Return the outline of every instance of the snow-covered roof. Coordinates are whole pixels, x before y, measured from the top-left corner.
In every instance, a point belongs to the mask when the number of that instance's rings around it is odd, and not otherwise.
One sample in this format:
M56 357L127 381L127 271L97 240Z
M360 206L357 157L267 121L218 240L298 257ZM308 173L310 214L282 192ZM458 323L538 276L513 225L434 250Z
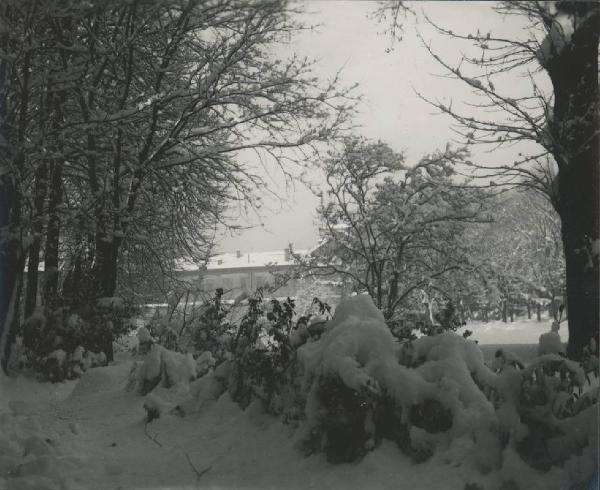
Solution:
M294 255L306 255L309 250L294 250L286 258L286 251L281 250L269 251L242 253L226 253L213 256L210 260L207 266L207 271L216 270L242 268L276 266L290 266L295 264Z
M290 266L296 264L293 256L306 256L314 249L293 250L290 255L284 249L273 251L249 252L242 252L224 253L213 256L209 261L206 268L208 271L241 268L260 268L270 266ZM202 264L195 263L187 260L180 259L175 262L175 269L180 272L196 272L203 268Z
M336 231L344 231L351 227L350 226L350 225L346 223L340 222L341 223L337 223L331 226L332 229Z
M184 260L182 259L177 259L179 260L175 260L175 268L177 271L184 272L195 272L199 270L200 269L200 265L191 261Z

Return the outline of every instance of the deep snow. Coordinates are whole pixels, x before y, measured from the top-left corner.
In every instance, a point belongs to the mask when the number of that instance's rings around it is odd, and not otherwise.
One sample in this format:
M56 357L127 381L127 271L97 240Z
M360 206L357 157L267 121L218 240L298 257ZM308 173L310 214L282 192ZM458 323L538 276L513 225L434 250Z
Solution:
M227 392L214 402L206 404L197 413L183 417L167 414L145 426L144 395L125 389L134 360L129 354L121 352L112 366L88 370L80 380L55 384L41 383L22 377L13 380L0 375L0 475L0 488L20 490L54 488L93 489L168 489L200 488L221 489L315 489L328 488L351 489L464 489L467 483L478 483L491 490L500 488L498 473L482 475L466 465L435 455L425 463L414 464L391 442L385 441L357 464L328 464L321 453L304 458L298 448L300 432L263 413L256 403L243 411L232 402ZM497 325L511 331L510 342L525 339L535 343L540 334L549 330L549 324L537 325L533 322L520 322L510 325ZM531 488L555 488L556 480L552 473L546 476L521 467L515 460L514 471L529 471ZM506 335L494 332L494 323L474 329L474 338L498 341ZM456 452L462 450L457 440Z

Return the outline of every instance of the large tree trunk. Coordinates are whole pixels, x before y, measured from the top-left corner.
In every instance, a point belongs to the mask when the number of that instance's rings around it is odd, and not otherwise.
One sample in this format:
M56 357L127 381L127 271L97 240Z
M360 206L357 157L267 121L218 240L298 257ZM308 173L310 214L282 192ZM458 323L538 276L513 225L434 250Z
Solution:
M0 250L2 254L2 260L6 261L3 268L7 272L2 284L6 289L2 292L8 297L3 300L3 312L2 334L0 338L0 357L2 369L7 373L7 366L10 355L11 347L16 337L19 326L19 303L22 289L21 284L24 262L21 223L21 208L22 196L12 176L3 177L0 186L0 194L5 194L7 206L2 214L6 213L8 217L8 225L5 229L9 234L8 238L1 240ZM22 169L24 154L19 152L15 159L15 168Z
M22 273L23 261L21 255L21 245L18 239L13 236L6 239L0 240L0 319L0 363L4 372L8 374L7 368L11 347L15 337L18 323L17 307L21 290L19 283ZM6 177L0 183L0 224L11 233L15 233L14 224L20 221L20 196L13 183L11 177Z
M7 119L7 82L6 63L4 59L0 65L0 87L2 91L0 95L0 148L4 153L6 162L10 161L12 155L12 166L7 173L3 172L0 176L0 194L3 199L2 224L7 224L2 231L8 232L8 236L0 240L1 260L6 261L2 272L7 274L2 278L3 294L1 317L2 325L0 340L0 362L3 370L7 373L7 366L13 341L16 336L18 327L18 303L20 299L22 274L24 265L23 256L22 204L23 200L21 184L24 173L25 155L23 149L28 122L30 66L31 58L31 49L26 49L22 66L20 71L22 76L18 109L16 141L10 141L6 123ZM7 39L3 38L2 42L3 46ZM11 148L12 142L16 146Z
M2 359L2 367L6 372L6 367L3 354L7 330L5 326L9 310L12 287L12 268L15 262L11 262L10 252L10 248L8 240L0 240L0 359ZM12 198L10 174L0 175L0 230L4 230L8 228L10 221L10 211L12 207ZM7 62L1 59L0 64L0 149L3 153L7 153L6 112L6 68Z
M59 280L59 249L61 220L59 207L62 203L63 186L63 145L59 137L54 143L54 147L60 155L52 163L50 170L50 186L48 210L48 222L46 236L45 265L44 292L44 299L51 308L58 304L59 300L58 288ZM52 113L52 123L54 131L58 132L61 125L64 121L63 106L66 96L64 92L55 93L51 101Z
M34 191L34 215L32 219L34 238L33 242L29 250L27 280L24 313L25 318L29 317L33 312L37 303L38 281L38 272L40 259L41 237L43 229L43 210L46 193L47 165L44 163L39 166L36 172Z
M96 253L93 273L95 284L95 295L97 298L114 296L117 284L117 260L120 244L120 240L113 237L112 238L103 233L98 235L96 243ZM106 355L109 362L113 361L114 356L113 349L113 332L106 330L104 337L104 342L103 350Z
M58 299L59 259L60 217L58 208L62 200L62 175L63 167L61 163L57 161L52 165L51 174L51 185L49 199L49 208L48 212L49 216L46 235L45 264L44 293L45 304L51 308L57 305Z
M568 357L576 359L581 357L583 347L592 336L598 341L599 309L599 281L598 250L600 231L598 215L600 202L599 189L600 167L598 101L598 45L600 33L600 5L596 2L559 2L556 7L571 15L576 10L580 18L588 18L575 31L562 50L549 60L546 66L554 87L554 108L550 128L553 138L556 142L553 152L559 166L557 210L561 218L562 234L567 274L567 303L569 330Z
M597 223L594 215L598 205L590 195L586 193L589 200L585 199L579 199L575 196L564 196L561 203L563 224L562 229L564 250L566 263L567 295L566 299L568 312L569 338L567 353L570 358L576 359L580 358L584 346L589 342L592 337L598 342L599 311L599 281L598 256L594 254L590 243L591 237L598 237ZM574 181L584 182L581 176ZM572 169L581 170L577 166Z
M96 297L113 297L116 290L117 282L117 259L119 248L119 243L114 241L109 241L105 238L100 238L96 244L96 254L94 272L96 284Z

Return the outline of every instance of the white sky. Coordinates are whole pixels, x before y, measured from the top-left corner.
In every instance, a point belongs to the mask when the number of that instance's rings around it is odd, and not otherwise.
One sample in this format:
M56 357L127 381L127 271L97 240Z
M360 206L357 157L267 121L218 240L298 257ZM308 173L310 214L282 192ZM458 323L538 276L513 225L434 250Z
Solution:
M468 49L468 45L455 45L437 34L423 19L410 16L405 20L403 40L389 53L390 39L382 31L387 27L366 16L378 6L374 1L306 1L307 9L311 14L306 16L307 23L320 25L316 31L302 33L286 49L319 61L315 75L328 78L343 66L343 80L346 85L359 84L358 90L366 98L356 122L362 127L357 131L366 137L382 140L398 151L404 151L407 163L416 163L421 156L444 147L453 136L449 118L435 113L434 109L416 96L413 87L428 97L448 100L451 96L455 104L464 99L474 100L472 94L462 82L441 77L445 70L426 52L416 34L417 29L442 58L457 64L462 49ZM286 192L280 176L274 175L274 187L287 202L283 205L275 201L267 202L260 219L254 216L250 219L242 213L237 223L243 225L250 223L259 225L234 236L225 236L219 245L219 251L255 251L280 249L292 242L297 249L311 247L317 242L316 217L317 198L301 184L296 185L294 191ZM522 37L524 24L514 17L504 18L492 10L490 2L415 2L410 5L415 11L424 12L437 23L458 32L491 32L512 37ZM499 80L505 86L496 87L508 97L529 88L527 79L513 77ZM486 154L483 149L472 153L479 161L498 162L515 158L517 148Z

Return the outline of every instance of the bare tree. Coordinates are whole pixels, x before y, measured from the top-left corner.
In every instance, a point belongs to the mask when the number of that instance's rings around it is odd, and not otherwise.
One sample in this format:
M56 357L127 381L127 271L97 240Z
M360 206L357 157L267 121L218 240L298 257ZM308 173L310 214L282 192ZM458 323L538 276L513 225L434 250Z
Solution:
M484 212L485 189L461 185L455 179L454 164L467 156L462 150L446 150L424 158L414 167L404 167L402 156L393 152L388 146L380 142L372 143L359 138L348 138L340 152L326 161L327 194L319 211L324 242L309 265L314 275L335 275L350 282L355 289L367 292L388 319L392 319L399 306L406 303L418 290L435 288L436 283L444 276L470 268L465 246L460 238L467 223L475 223L485 220Z
M579 358L583 347L592 336L598 339L600 281L598 261L599 239L599 188L598 45L600 33L600 4L596 2L554 2L529 1L525 2L503 2L494 6L498 13L525 19L529 28L523 38L506 38L490 32L455 32L426 19L442 35L480 50L475 56L462 54L456 61L444 60L429 42L422 42L436 61L453 77L462 81L480 97L469 110L422 95L424 99L454 120L454 129L463 141L469 144L484 144L495 148L525 141L534 141L539 145L539 152L521 155L516 161L492 166L482 162L469 162L474 174L501 184L526 187L543 193L549 197L560 217L567 272L567 306L569 313L569 339L568 356ZM528 81L529 93L516 97L499 82L505 75L522 76ZM544 74L550 78L552 89L548 94L539 82L539 77Z
M31 258L27 311L35 307L37 262L43 253L45 268L44 294L46 305L60 301L59 263L71 268L70 288L80 289L72 282L79 276L81 284L93 283L89 299L114 296L124 244L150 245L160 236L169 236L176 255L207 255L213 230L227 204L249 197L262 184L253 164L247 164L241 152L255 152L259 158L274 160L284 171L288 165L311 160L321 145L349 127L355 99L349 88L342 88L337 78L321 82L312 73L313 61L294 56L283 60L274 59L274 47L304 27L293 20L298 7L283 1L218 0L210 3L192 1L73 2L29 0L25 2L11 1L2 6L2 81L7 102L6 145L1 161L8 170L1 190L10 200L10 222L3 229L10 272L6 286L9 296L14 290L17 303L27 249Z

